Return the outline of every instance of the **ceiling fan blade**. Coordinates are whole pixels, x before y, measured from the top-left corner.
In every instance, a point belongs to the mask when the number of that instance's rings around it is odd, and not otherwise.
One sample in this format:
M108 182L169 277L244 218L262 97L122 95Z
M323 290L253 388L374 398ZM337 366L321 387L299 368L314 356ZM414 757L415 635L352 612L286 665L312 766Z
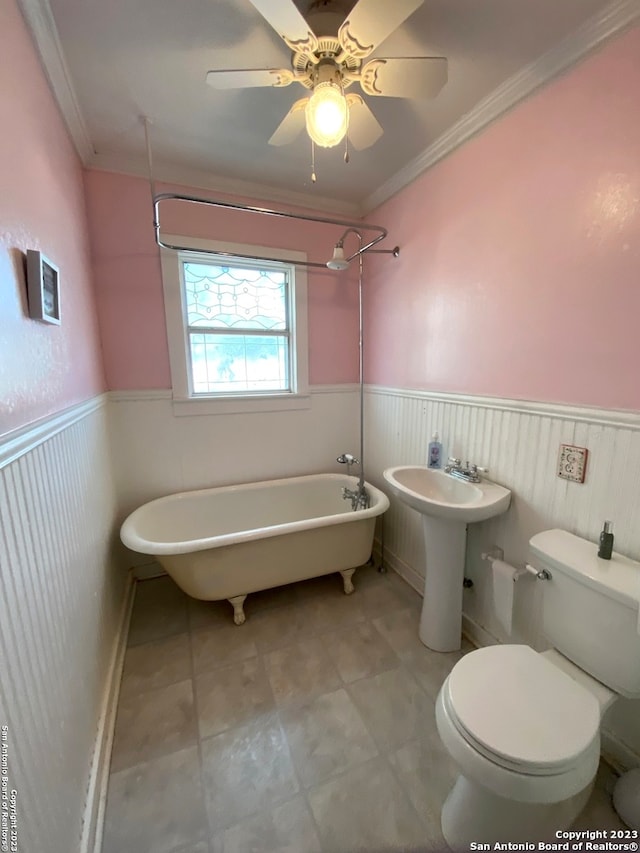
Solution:
M305 97L295 102L285 117L269 140L269 145L280 146L285 145L294 141L305 126L305 108L309 98Z
M295 78L294 74L286 69L238 69L236 70L213 70L208 72L206 79L208 84L217 89L227 89L261 87L281 87L289 85Z
M422 0L359 0L339 29L338 36L341 45L347 54L358 59L362 59L366 57L413 13L424 2Z
M382 128L368 106L359 95L349 93L346 97L349 108L349 115L348 136L350 144L358 151L372 146L383 134Z
M409 98L434 98L447 82L447 59L440 57L406 57L404 58L374 59L365 64L357 78L365 94L373 96L383 96Z
M291 0L249 0L252 4L285 42L292 51L311 56L318 47L318 41L305 19Z

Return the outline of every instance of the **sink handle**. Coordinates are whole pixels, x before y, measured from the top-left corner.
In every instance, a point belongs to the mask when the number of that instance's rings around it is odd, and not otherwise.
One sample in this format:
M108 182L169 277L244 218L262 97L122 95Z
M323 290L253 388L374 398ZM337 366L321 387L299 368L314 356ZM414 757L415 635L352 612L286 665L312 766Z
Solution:
M452 457L448 457L448 463L452 465L460 467L461 463L461 459Z

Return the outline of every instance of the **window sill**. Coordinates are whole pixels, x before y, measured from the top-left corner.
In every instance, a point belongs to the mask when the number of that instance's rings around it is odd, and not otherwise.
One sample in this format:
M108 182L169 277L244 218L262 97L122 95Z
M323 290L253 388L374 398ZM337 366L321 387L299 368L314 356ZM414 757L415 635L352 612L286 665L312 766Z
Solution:
M214 415L271 412L311 409L311 395L302 394L278 394L252 397L188 398L173 397L173 413L177 416Z

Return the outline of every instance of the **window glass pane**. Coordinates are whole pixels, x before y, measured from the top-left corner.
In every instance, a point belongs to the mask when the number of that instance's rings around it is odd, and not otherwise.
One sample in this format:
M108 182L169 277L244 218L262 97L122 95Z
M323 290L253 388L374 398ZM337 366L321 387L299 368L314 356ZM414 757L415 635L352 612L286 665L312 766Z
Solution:
M261 269L211 264L184 262L183 266L187 308L187 322L190 327L279 330L287 330L287 276L284 270Z
M190 340L193 392L197 394L269 391L289 391L288 337L284 336L201 334L191 333Z

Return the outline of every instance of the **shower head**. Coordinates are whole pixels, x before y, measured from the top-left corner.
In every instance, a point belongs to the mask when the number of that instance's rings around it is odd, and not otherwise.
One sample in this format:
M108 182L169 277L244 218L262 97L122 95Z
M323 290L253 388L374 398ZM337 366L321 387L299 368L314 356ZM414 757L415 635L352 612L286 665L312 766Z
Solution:
M343 245L343 240L340 240L336 245L334 249L332 258L325 264L330 269L340 271L348 268L349 264L345 257Z

